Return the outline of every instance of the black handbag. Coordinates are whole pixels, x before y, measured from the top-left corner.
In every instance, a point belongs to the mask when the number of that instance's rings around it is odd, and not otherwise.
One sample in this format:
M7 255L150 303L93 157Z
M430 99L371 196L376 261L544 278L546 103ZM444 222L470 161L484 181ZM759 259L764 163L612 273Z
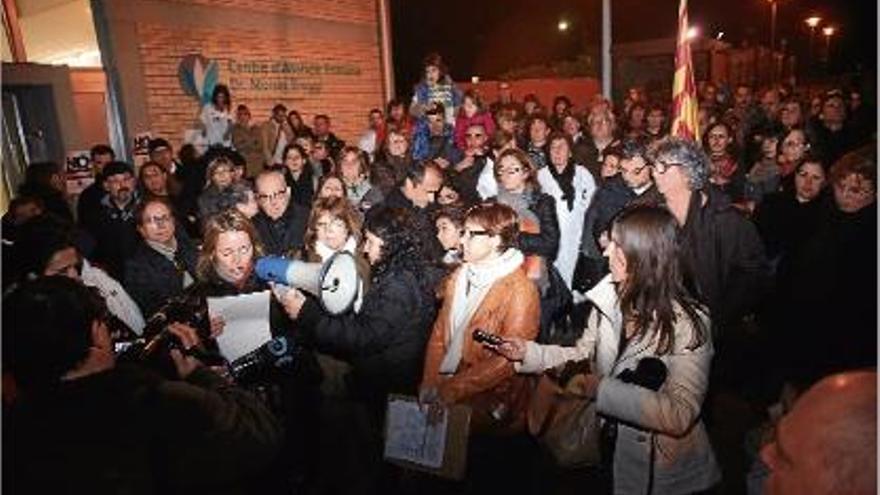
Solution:
M582 293L586 292L598 283L608 272L607 261L603 258L596 258L588 256L581 252L578 257L573 275L572 284L572 289Z

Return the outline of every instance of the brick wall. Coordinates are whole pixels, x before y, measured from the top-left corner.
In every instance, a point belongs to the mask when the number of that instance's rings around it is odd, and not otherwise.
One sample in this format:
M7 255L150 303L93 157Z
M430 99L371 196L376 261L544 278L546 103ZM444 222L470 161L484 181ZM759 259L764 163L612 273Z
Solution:
M200 110L198 100L183 92L178 77L178 67L182 58L190 54L200 54L219 65L219 81L231 86L233 107L240 103L249 105L255 123L266 121L275 103L283 103L290 109L297 109L309 123L316 113L331 115L333 131L344 140L354 141L366 125L366 115L370 108L383 105L379 40L374 36L370 41L318 40L301 35L283 24L294 14L350 24L363 32L364 24L376 26L375 0L304 1L287 0L168 0L169 3L182 3L209 6L214 9L232 8L263 14L277 14L278 27L258 30L215 25L208 22L182 29L162 24L142 22L136 23L136 34L144 79L145 99L152 133L168 138L177 147L181 144L184 130L193 128ZM280 61L328 68L331 73L317 74L307 72L296 74L242 72L238 64L273 64ZM294 83L294 89L283 89L278 85Z

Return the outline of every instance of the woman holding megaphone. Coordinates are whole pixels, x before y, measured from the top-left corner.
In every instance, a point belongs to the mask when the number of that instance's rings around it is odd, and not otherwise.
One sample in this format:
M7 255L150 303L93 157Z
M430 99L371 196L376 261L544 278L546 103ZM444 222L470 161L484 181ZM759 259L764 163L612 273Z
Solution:
M330 315L314 297L290 298L285 304L288 314L296 320L298 333L306 335L318 351L345 362L350 367L342 377L344 396L333 395L324 398L322 406L322 449L318 450L319 465L328 468L327 472L319 474L318 482L328 493L356 486L363 493L371 493L379 485L376 475L383 472L381 452L383 417L389 393L415 394L420 374L425 343L435 314L434 286L441 273L430 265L423 253L414 219L409 211L378 205L366 212L363 251L372 269L369 289L365 292L360 310Z
M303 261L314 263L326 263L334 255L341 252L351 254L355 259L358 277L357 295L353 304L353 311L358 312L362 308L365 285L369 281L370 267L361 250L361 227L358 213L346 198L337 197L317 198L313 203L304 238L304 248L298 257ZM351 370L349 363L319 351L316 355L324 376L321 388L324 395L341 396L346 395L345 377Z

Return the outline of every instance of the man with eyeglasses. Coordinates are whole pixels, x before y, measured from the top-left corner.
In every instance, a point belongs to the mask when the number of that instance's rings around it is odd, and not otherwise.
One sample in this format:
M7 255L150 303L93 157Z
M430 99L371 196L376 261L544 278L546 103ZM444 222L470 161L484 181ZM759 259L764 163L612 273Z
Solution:
M740 325L743 319L754 312L769 286L769 267L762 242L754 225L739 213L724 194L708 186L708 158L696 143L678 138L666 138L652 148L651 171L654 182L665 206L672 212L682 229L683 249L687 264L692 268L699 294L709 306L717 347L723 347L724 330Z
M265 255L290 255L303 248L305 232L309 214L309 210L292 202L292 194L282 174L276 171L265 171L258 175L255 181L256 197L260 212L252 218L254 225L263 244Z
M620 172L605 181L595 194L584 218L584 227L582 234L580 251L595 262L596 267L601 269L592 276L599 276L607 273L607 267L602 253L608 243L608 230L614 217L630 203L652 189L653 183L647 157L647 142L643 139L629 138L622 143L619 165Z

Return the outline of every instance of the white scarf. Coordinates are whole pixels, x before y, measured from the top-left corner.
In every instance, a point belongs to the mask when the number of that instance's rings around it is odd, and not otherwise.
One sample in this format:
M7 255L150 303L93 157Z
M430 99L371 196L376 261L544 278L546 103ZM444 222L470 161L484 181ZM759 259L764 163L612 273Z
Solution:
M465 334L471 319L496 281L512 273L522 265L524 257L520 251L514 248L510 248L497 258L486 263L477 265L466 263L459 271L456 278L452 307L450 313L450 324L449 345L440 367L440 374L454 374L458 367L462 356Z
M346 242L339 250L335 250L318 240L315 241L315 253L321 260L323 262L330 258L334 254L339 251L344 251L356 256L357 242L354 236L349 236Z

